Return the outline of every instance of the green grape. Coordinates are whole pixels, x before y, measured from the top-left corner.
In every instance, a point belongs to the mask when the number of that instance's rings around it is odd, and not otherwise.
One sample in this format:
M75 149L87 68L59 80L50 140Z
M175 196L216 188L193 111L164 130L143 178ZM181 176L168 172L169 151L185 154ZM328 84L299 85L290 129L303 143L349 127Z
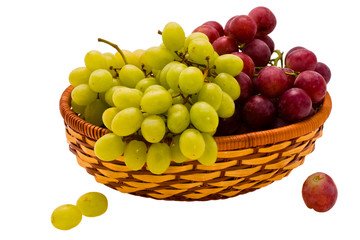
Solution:
M123 66L119 72L119 77L121 85L132 88L135 88L136 84L141 80L145 78L145 75L143 71L134 65L128 64L124 66Z
M172 98L170 93L166 90L159 89L155 90L149 90L149 88L154 87L157 85L153 85L155 86L150 86L144 94L141 100L141 109L150 114L161 114L166 112L172 104Z
M164 87L165 89L169 89L169 86L167 82L167 74L169 69L174 65L178 64L178 62L174 61L173 61L169 63L161 70L159 77L159 81L160 85Z
M146 162L147 151L147 147L145 143L143 141L133 140L126 145L126 147L124 153L124 160L127 167L131 170L136 171L142 169Z
M112 106L114 107L115 105L113 101L113 95L116 90L120 88L123 88L123 86L120 86L116 85L112 87L106 91L104 97L104 101L108 104L110 105L108 106Z
M110 72L106 70L102 69L97 69L92 72L89 79L89 85L91 89L95 92L104 92L111 88L113 85L113 78Z
M220 56L215 59L214 64L216 67L215 72L219 74L220 73L227 73L233 76L237 76L242 70L244 65L242 59L239 57L233 54L224 54Z
M180 94L176 96L172 96L172 103L173 105L178 104L182 104L184 101L184 99Z
M191 122L199 131L204 132L212 132L216 130L219 122L219 118L217 113L215 109L209 104L205 102L201 101L197 102L191 107L190 112L190 116Z
M209 39L206 34L205 34L201 32L195 32L191 33L185 40L184 45L185 50L187 50L190 42L194 39L198 38L202 38L208 41L209 41Z
M170 145L171 155L172 160L177 163L181 163L186 161L187 159L182 153L180 149L179 141L180 137L180 135L177 135L173 137L172 142Z
M202 64L207 64L210 59L210 58L214 56L214 49L212 45L209 41L202 38L194 38L189 44L188 49L189 57L197 63Z
M190 115L188 110L184 105L180 104L176 104L171 106L168 110L167 115L167 126L171 132L177 134L182 132L189 126L190 122Z
M233 100L236 100L240 95L241 91L240 86L238 82L234 77L227 73L220 73L214 78L213 82L220 86L221 89L225 92L230 95Z
M202 133L205 143L205 149L204 153L200 158L199 156L198 161L202 164L206 166L210 166L214 164L215 163L217 159L218 149L217 144L215 140L211 135L206 133Z
M103 113L102 116L102 120L106 128L107 127L110 131L111 129L111 125L112 121L115 116L115 115L121 110L115 107L109 107L111 108L107 108Z
M141 80L136 84L135 88L143 92L145 92L145 91L148 87L152 85L156 85L159 84L157 80L153 77L147 77L149 78L145 78Z
M72 98L71 102L71 106L73 111L78 114L84 114L86 106L84 105L78 105Z
M174 60L174 58L171 52L167 49L159 46L160 47L152 47L146 50L144 54L142 55L142 59L143 63L153 69L162 70L165 66L165 65Z
M215 83L205 83L199 92L197 101L202 101L206 102L212 106L215 110L218 110L220 108L222 97L222 92L223 92L220 86Z
M99 216L103 214L107 211L108 207L108 201L106 197L106 196L101 193L97 192L88 192L79 197L76 204L81 211L82 215L86 216L87 217L95 217Z
M70 204L65 204L56 208L53 212L51 216L51 222L54 227L61 230L67 230L71 229L75 227L80 223L82 219L82 215L81 211L77 206Z
M142 120L143 122L143 117L142 112L137 108L131 107L122 110L114 117L112 121L111 128L114 133L119 136L127 136L132 134L139 130L141 126Z
M114 92L113 95L112 99L115 106L121 110L130 107L140 108L140 102L143 95L143 94L140 90L132 88L125 87L121 87Z
M165 172L168 168L170 166L171 160L171 154L170 147L165 143L153 143L149 148L147 153L146 162L149 169L153 174L161 174Z
M117 73L114 68L119 69L123 66L122 62L116 56L115 58L115 54L108 52L104 53L103 54L104 58L105 56L106 62L106 70L107 70L111 73L113 77L116 77L117 75Z
M122 49L122 51L126 59L127 63L135 66L141 69L141 64L140 60L139 55L135 54L135 53L128 50ZM121 66L124 66L125 64L125 63L120 53L116 51L115 56L118 60L119 61Z
M81 84L86 84L88 83L91 72L88 68L84 67L78 67L70 72L69 77L69 81L72 86L75 87Z
M184 64L182 63L178 63L173 65L172 65L167 72L166 76L166 80L169 87L174 90L179 90L179 76L182 71L188 67Z
M167 23L162 32L162 38L163 42L167 49L171 51L175 51L179 50L184 47L185 37L185 33L183 29L178 23L174 22L170 22L168 23Z
M167 91L163 86L155 84L156 85L152 85L147 88L144 92L144 94L148 94L147 93L152 91L157 90Z
M195 129L186 129L180 136L179 142L179 146L182 154L189 159L194 160L199 158L204 154L205 148L205 142L203 137L199 131Z
M185 94L193 94L199 92L202 87L204 83L204 79L203 74L201 70L195 67L190 66L186 68L180 73L179 78L179 87L181 91Z
M141 131L142 135L145 139L147 141L151 143L155 143L159 142L164 138L166 131L166 127L164 121L160 116L156 115L148 115L143 121L141 127Z
M84 59L85 65L90 71L93 71L99 69L106 69L107 67L107 63L106 59L102 53L96 50L91 50L86 54Z
M107 133L101 137L97 140L94 146L94 151L96 156L100 159L104 161L112 161L120 157L123 153L125 148L125 144L122 139L123 138L113 133Z
M87 84L81 84L77 86L72 90L71 95L72 100L78 104L84 106L89 104L96 100L98 95L96 92L92 91L89 85Z
M235 104L233 100L230 95L225 92L223 92L223 95L220 107L217 111L219 117L224 118L228 118L232 116L234 114L235 110Z
M96 99L95 101L86 106L84 113L84 117L87 122L97 126L101 126L103 125L102 116L103 112L108 108L108 105L103 101L99 99Z

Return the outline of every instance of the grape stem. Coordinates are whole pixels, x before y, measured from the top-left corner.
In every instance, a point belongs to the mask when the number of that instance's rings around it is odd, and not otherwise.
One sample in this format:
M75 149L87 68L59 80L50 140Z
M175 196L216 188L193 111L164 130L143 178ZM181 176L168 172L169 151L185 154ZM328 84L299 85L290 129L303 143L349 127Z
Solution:
M119 52L122 57L124 61L125 65L128 64L128 63L124 54L120 48L118 47L119 46L111 42L101 38L98 38L98 41L101 42L105 43L113 47Z

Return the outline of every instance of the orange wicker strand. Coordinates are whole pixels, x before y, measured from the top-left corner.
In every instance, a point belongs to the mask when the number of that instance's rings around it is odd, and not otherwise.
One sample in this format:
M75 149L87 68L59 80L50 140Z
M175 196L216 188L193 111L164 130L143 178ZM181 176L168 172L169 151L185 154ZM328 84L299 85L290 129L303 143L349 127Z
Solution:
M94 177L96 181L121 192L139 196L157 199L183 201L202 201L229 198L257 190L283 178L289 175L291 171L302 164L306 156L314 150L316 140L322 136L323 125L330 114L332 105L330 96L327 92L322 105L317 113L304 121L280 128L231 136L215 137L219 149L217 162L212 166L204 166L193 160L179 164L172 162L168 170L160 175L154 175L144 167L141 171L132 171L126 167L122 157L112 162L103 162L96 157L93 150L96 140L110 131L107 129L92 125L83 120L72 111L70 106L72 86L69 86L63 93L60 100L60 111L65 123L67 141L71 152L75 154L78 164Z

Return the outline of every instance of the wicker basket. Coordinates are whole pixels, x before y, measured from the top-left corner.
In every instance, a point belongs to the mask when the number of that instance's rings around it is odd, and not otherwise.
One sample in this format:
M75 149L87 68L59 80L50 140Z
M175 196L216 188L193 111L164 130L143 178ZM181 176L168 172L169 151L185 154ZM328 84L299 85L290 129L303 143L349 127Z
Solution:
M223 199L247 193L266 186L289 175L292 170L302 164L306 155L314 151L315 141L322 136L323 125L330 113L332 105L330 95L326 94L324 101L318 112L310 118L298 123L275 129L231 136L215 137L219 149L217 162L212 166L204 166L193 160L178 164L173 161L167 171L160 175L154 175L144 167L141 171L132 171L127 168L122 158L109 162L100 161L95 155L93 149L95 141L110 130L92 125L79 118L70 108L71 94L73 87L69 86L62 94L60 102L60 111L65 123L67 140L69 144L70 151L74 153L80 166L84 167L89 174L93 175L96 181L121 192L149 198L168 200L187 201L197 201Z

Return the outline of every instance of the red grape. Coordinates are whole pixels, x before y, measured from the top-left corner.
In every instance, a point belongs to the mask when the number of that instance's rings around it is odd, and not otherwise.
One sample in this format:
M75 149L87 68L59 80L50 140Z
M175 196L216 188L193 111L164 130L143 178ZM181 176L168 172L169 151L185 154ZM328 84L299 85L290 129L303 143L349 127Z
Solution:
M315 54L311 51L303 48L304 49L298 49L293 51L289 54L287 56L285 59L285 65L290 68L296 71L300 72L308 70L315 70L317 62L317 59Z
M230 37L226 36L222 36L218 38L212 43L214 49L219 55L228 54L238 51L238 46L235 40Z
M326 83L330 83L329 82L331 78L331 71L329 67L325 64L321 62L317 62L317 64L315 70L317 72L321 74L324 78L326 82Z
M254 39L254 40L244 45L243 49L242 47L242 52L250 56L254 62L255 66L259 67L266 66L268 63L271 57L271 52L267 44L263 41L259 39Z
M261 94L267 97L272 98L278 97L283 94L285 90L287 90L288 86L288 82L287 77L285 73L281 68L274 66L266 66L266 67L262 69L259 73L258 77L254 81L256 87Z
M230 24L235 17L239 16L240 15L236 15L232 17L227 21L226 25L225 23L224 31L224 35L229 36L230 36L230 28L229 30Z
M257 37L256 38L261 40L265 42L268 46L270 50L271 53L274 52L275 48L275 44L271 37L267 36L269 35L266 35Z
M255 20L255 21L257 25L257 31L256 35L259 36L263 36L268 34L272 32L274 29L276 25L277 21L275 16L269 8L263 7L260 6L255 8L250 11L248 15Z
M242 72L247 74L250 78L251 79L252 79L255 71L255 65L251 57L246 54L242 52L235 52L231 53L241 58L243 61L244 66L243 67Z
M292 75L286 74L288 82L288 87L287 87L288 89L293 87L294 82L296 77ZM282 70L286 73L291 73L291 74L295 73L295 71L289 68L282 68Z
M229 26L229 33L230 37L234 38L238 43L245 43L249 42L253 40L255 36L257 28L255 21L253 19L246 15L239 15L241 16L236 16L231 22Z
M286 61L286 60L289 54L290 54L294 51L300 49L305 49L305 48L301 46L296 46L298 47L294 47L290 49L287 53L285 57L285 63Z
M216 39L220 37L219 33L214 27L207 25L202 25L198 27L192 32L201 32L205 34L209 39L210 43L213 43Z
M204 25L208 25L213 27L218 31L219 35L219 36L223 36L224 34L224 30L222 26L219 22L215 21L208 21L203 24Z
M301 72L296 79L294 83L294 87L297 87L303 89L310 97L313 103L317 103L321 101L324 97L326 93L326 82L325 80L320 73L314 71L308 70L307 71Z
M235 108L235 112L234 113L231 117L227 118L219 118L219 121L216 133L217 136L224 136L233 134L237 131L240 126L241 116L240 118L240 113L238 109L239 108Z
M263 96L259 95L254 95L246 102L242 110L242 116L246 124L250 127L254 129L263 129L272 125L276 117L276 109L272 102L267 98Z
M249 99L254 93L254 89L252 81L249 76L245 73L244 72L240 72L235 78L238 82L241 90L241 93L238 99L237 98L237 102L242 103L243 103Z
M303 89L297 88L292 88L285 91L283 95L279 98L278 109L279 117L286 121L291 122L297 122L302 120L307 117L310 113L312 108L312 103L311 99L307 93Z

